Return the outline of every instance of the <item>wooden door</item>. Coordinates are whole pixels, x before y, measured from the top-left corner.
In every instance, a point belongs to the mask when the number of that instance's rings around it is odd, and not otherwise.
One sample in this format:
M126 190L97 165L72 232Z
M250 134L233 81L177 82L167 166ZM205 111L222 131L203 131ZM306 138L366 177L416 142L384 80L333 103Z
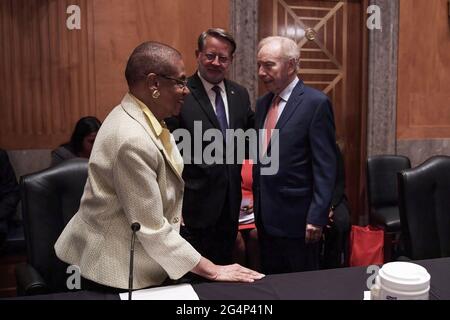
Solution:
M329 96L333 104L335 118L337 139L342 143L345 162L347 195L350 203L353 223L357 223L360 216L364 216L365 206L364 174L366 151L365 117L366 113L366 83L364 79L366 75L366 52L365 9L367 5L366 1L325 1L317 0L313 1L297 0L260 0L259 16L259 39L273 35L286 36L296 41L301 48L300 67L300 77L306 84L322 91ZM260 95L264 94L265 90L260 82L259 91Z

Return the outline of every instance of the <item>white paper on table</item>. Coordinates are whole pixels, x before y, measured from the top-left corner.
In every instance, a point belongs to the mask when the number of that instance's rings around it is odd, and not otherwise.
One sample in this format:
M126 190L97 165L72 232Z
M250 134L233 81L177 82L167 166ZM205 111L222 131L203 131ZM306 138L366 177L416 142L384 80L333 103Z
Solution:
M170 286L160 287L138 290L132 292L132 300L199 300L199 298L190 284L182 284L178 285L174 285ZM128 300L128 292L118 294L121 300Z
M371 291L364 291L364 296L363 300L371 300Z

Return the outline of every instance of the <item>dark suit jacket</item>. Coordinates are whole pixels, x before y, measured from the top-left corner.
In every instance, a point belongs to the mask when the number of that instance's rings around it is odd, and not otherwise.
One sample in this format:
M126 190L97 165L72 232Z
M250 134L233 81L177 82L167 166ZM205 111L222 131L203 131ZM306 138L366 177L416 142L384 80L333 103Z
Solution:
M335 184L336 170L335 129L332 107L326 95L319 91L304 85L301 79L295 87L274 129L279 129L279 135L272 137L271 144L278 140L279 146L279 171L273 175L260 175L261 165L259 161L253 168L253 184L257 222L268 234L279 237L298 238L304 237L305 233L306 223L323 226L327 224L329 210ZM263 128L266 115L274 95L269 93L258 100L256 109L255 124L257 129ZM270 145L267 152L271 152Z
M230 215L234 220L238 221L241 199L241 164L205 164L202 159L202 164L194 164L192 151L190 164L185 164L183 174L185 182L185 188L183 206L183 215L184 223L189 227L202 228L214 225L226 204L230 210ZM165 120L171 132L177 128L187 129L191 135L193 145L194 137L194 121L202 121L202 136L205 131L212 128L221 129L213 108L201 81L196 73L188 79L188 84L191 94L186 97L179 117ZM229 112L229 129L243 129L254 128L254 114L250 107L250 102L248 92L245 88L230 80L225 80ZM207 145L211 142L202 142L202 153ZM236 154L236 145L233 153Z

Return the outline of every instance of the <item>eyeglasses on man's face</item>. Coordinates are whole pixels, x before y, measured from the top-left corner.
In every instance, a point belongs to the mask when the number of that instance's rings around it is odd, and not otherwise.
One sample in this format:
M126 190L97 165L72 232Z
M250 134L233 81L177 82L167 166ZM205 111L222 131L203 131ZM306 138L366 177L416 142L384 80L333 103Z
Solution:
M173 80L178 88L183 89L186 87L187 87L188 81L186 78L182 78L180 79L176 78L161 74L158 74L158 76L162 77L169 80Z
M207 60L211 62L216 60L216 57L218 57L218 59L221 64L225 64L229 62L230 62L230 58L226 56L222 56L212 53L203 53Z

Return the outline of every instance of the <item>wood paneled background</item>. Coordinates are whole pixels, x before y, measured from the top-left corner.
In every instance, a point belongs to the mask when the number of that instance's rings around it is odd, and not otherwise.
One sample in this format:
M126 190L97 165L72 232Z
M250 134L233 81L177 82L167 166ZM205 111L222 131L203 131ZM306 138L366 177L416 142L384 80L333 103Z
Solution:
M450 20L447 0L435 0L431 1L423 0L400 0L400 16L398 68L398 95L397 118L397 139L419 139L450 138Z
M342 142L345 165L347 194L351 208L353 222L357 223L360 215L365 213L365 201L364 178L366 150L366 86L365 71L367 67L367 58L364 50L366 37L365 20L366 1L282 0L260 0L259 25L259 39L272 35L280 35L289 37L296 41L301 48L300 67L300 77L306 84L324 92L328 95L333 105L335 119L337 139ZM314 39L309 40L301 36L309 31L314 34ZM260 81L259 92L261 96L266 91L263 85Z
M119 101L127 90L124 72L127 59L133 48L144 41L153 40L169 44L180 50L184 57L188 75L196 70L194 51L199 33L210 27L228 28L229 18L229 0L196 0L194 6L191 1L179 0L34 0L0 0L0 147L7 149L51 149L68 140L77 120L84 115L96 115L101 121ZM78 5L81 10L81 30L67 30L66 21L69 16L66 12L68 5Z

